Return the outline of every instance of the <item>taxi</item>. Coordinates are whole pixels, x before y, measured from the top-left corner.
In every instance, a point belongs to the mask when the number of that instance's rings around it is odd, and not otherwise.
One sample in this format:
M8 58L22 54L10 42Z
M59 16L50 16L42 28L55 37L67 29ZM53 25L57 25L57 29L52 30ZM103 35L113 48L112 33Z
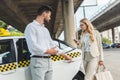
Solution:
M7 36L5 37L1 36L0 39L0 80L32 80L31 78L30 67L29 69L30 61L30 53L27 46L26 41L24 37L25 36ZM66 54L72 57L72 62L70 63L61 56L59 55L51 56L50 58L52 59L53 67L53 80L72 80L72 79L76 73L77 73L79 69L82 64L82 56L81 50L78 49L73 47L64 41L63 41L56 39L54 41L60 49L62 49L65 53Z

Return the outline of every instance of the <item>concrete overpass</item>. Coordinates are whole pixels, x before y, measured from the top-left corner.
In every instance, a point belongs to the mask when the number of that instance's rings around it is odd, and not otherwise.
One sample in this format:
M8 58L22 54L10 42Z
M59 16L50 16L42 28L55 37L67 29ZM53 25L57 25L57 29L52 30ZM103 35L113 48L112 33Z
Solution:
M112 29L112 28L120 26L120 0L116 0L116 1L110 4L106 5L106 8L105 8L100 12L96 15L95 13L95 15L91 20L93 24L100 32L110 29Z
M27 24L33 20L36 16L37 10L40 6L41 5L45 4L50 6L54 9L53 10L51 18L50 24L45 23L47 28L48 28L50 32L52 37L55 38L57 38L64 29L65 31L65 39L66 41L74 46L75 46L75 44L72 39L71 36L75 38L76 37L75 33L74 16L74 12L76 12L76 11L83 1L84 0L1 0L0 3L0 19L6 22L6 23L15 27L19 30L23 32Z
M66 1L66 2L69 0L1 0L0 3L0 19L13 26L22 31L24 31L26 25L30 22L35 18L37 9L41 6L39 5L45 4L49 5L53 8L52 19L50 22L50 24L47 24L47 27L52 35L56 34L56 32L58 36L61 32L62 29L63 31L63 22L62 18L63 20L62 13L62 3ZM82 2L82 0L73 0L74 4L73 2L74 6L74 11L76 11L78 7L79 7Z

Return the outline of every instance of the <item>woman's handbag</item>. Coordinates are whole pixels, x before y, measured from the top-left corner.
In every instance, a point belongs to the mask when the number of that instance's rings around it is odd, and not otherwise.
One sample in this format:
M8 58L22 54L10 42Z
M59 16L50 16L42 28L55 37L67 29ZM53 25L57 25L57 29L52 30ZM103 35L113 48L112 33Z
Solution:
M75 76L74 76L72 80L84 80L84 73L83 72L79 70Z
M95 75L96 80L113 80L113 78L109 70L108 72L103 64L102 71L101 68L100 70L101 66L98 67L97 72Z

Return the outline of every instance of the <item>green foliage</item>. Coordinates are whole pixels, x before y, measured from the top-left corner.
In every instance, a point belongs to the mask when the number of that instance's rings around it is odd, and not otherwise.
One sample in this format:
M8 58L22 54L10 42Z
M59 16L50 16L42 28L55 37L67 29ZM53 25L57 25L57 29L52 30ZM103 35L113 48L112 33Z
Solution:
M24 36L24 34L22 32L11 26L6 29L10 32L10 36Z
M21 32L14 31L10 31L10 36L23 36L25 35Z
M7 26L7 25L4 21L0 20L0 27L5 28L6 30Z
M111 40L110 40L107 38L103 37L102 40L102 42L107 44L111 44Z
M4 21L0 20L0 27L5 29L6 30L10 33L10 36L24 36L24 34L13 27L11 26L12 27L8 27L8 26Z

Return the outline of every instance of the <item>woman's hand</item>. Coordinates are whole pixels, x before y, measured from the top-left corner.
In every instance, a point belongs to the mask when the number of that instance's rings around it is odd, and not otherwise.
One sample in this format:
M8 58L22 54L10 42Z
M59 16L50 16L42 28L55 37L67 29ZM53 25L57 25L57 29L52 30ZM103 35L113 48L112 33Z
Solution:
M75 39L73 39L76 44L79 45L79 42Z
M104 63L103 61L99 61L99 65L101 66L105 64Z

